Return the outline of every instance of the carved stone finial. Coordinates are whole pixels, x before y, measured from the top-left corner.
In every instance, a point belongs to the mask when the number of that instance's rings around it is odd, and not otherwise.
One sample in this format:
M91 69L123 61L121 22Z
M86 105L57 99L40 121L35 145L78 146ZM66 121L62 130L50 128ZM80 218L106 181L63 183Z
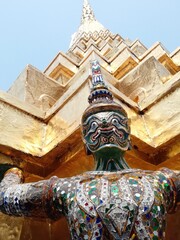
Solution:
M94 13L88 1L89 0L84 0L83 4L83 8L81 20L81 23L77 32L75 32L72 36L71 42L70 44L70 48L81 38L84 36L88 39L93 36L94 32L96 35L101 34L101 37L106 37L109 32L103 25L96 20Z
M89 0L84 0L83 7L82 15L81 20L81 24L83 24L87 21L94 21L96 20L95 17L94 13L88 1Z

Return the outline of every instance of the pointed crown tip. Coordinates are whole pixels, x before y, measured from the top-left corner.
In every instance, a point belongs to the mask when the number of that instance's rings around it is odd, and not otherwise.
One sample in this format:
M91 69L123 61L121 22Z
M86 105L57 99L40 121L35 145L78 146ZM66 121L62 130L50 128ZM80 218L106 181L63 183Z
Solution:
M91 60L92 78L92 86L91 93L88 99L89 103L106 102L112 102L113 100L113 96L111 92L109 91L107 86L105 85L103 77L101 72L101 68L99 63L97 60L93 60L92 62Z
M92 78L92 88L89 96L88 101L90 105L89 106L84 112L82 116L82 123L89 117L96 113L106 111L110 111L121 112L124 116L128 116L126 112L120 104L115 103L113 99L113 95L105 84L103 79L99 62L97 60L93 60L92 62L91 60Z

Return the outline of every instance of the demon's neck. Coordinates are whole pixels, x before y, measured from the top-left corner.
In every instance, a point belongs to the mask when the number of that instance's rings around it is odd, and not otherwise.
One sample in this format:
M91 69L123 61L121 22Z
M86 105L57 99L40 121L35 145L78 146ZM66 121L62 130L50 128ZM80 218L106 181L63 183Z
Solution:
M112 171L110 172L125 170L123 169L128 169L130 168L126 162L124 158L124 152L123 152L116 148L104 148L98 151L93 154L94 156L96 166L95 171Z

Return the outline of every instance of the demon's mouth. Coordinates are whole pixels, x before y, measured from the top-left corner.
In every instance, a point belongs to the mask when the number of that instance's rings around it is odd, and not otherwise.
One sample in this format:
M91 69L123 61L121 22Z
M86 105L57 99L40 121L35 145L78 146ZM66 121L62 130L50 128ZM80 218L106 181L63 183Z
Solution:
M96 131L92 136L91 138L93 142L97 140L98 139L100 135L103 135L108 137L114 134L122 140L123 140L124 137L124 133L113 126L105 128L103 128L99 127Z

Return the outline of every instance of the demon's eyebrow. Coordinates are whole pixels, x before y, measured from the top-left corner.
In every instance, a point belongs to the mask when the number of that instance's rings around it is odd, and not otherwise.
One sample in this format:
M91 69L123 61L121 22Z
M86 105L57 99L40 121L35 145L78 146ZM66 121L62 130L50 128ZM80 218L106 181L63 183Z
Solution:
M88 117L88 119L86 119L86 120L83 124L83 126L87 125L91 122L94 121L98 121L99 123L100 119L100 118L97 117L93 115L93 116Z
M119 113L113 112L111 112L107 115L109 115L108 118L108 119L112 117L117 117L124 120L125 119L127 118L123 115Z

